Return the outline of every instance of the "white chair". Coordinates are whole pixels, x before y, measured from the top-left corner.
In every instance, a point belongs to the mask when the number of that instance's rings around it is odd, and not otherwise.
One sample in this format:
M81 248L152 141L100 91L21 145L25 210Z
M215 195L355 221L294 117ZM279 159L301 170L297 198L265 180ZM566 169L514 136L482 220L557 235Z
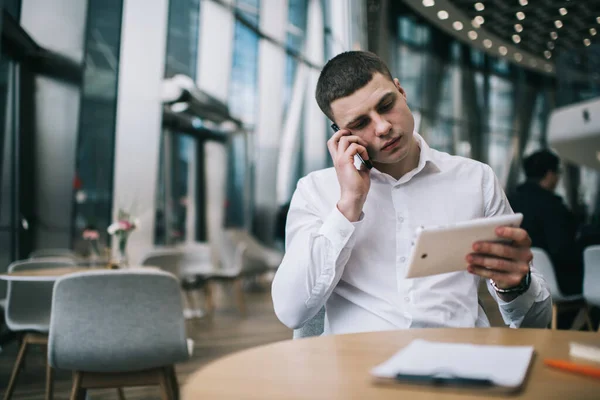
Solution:
M19 335L21 339L21 344L4 397L7 400L11 398L27 350L30 345L39 345L46 346L48 342L48 334L50 323L53 281L44 282L36 281L8 281L8 287L5 319L8 328ZM72 260L66 259L58 261L54 258L47 259L24 260L13 262L8 268L8 272L57 268L76 264ZM52 399L52 370L48 363L46 374L46 399Z
M584 253L584 272L583 295L587 303L600 308L600 245L595 245L585 248ZM598 330L600 333L600 325Z
M589 330L593 329L589 315L587 305L582 294L566 296L562 294L558 285L552 263L547 253L542 248L531 248L533 256L533 265L542 275L546 282L552 298L552 316L551 329L557 329L557 325L558 313L563 311L577 309L579 313L574 322L574 326L579 322L581 312L583 313Z

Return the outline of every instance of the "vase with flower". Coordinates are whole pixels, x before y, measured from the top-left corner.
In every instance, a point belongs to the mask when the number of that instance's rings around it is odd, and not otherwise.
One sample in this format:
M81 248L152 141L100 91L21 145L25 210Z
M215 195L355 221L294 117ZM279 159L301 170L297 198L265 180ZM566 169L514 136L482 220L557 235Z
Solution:
M128 213L122 210L119 210L116 223L115 222L108 227L108 233L116 238L117 241L118 257L116 261L119 267L125 267L128 265L127 246L128 239L131 232L136 229L139 225L138 221L135 219Z
M82 234L82 238L89 243L90 249L90 259L95 259L99 258L100 254L99 243L99 232L92 227L87 227Z

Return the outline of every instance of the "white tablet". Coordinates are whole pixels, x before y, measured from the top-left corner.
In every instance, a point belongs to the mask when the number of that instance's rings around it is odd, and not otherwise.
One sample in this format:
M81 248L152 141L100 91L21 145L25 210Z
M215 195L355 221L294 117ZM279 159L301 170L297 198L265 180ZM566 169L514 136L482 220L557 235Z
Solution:
M478 241L501 241L505 240L495 235L495 228L502 226L520 227L523 217L521 213L476 219L462 222L447 226L421 227L417 229L416 237L411 253L406 278L413 278L459 271L466 271L467 267L466 256L473 252L472 245Z

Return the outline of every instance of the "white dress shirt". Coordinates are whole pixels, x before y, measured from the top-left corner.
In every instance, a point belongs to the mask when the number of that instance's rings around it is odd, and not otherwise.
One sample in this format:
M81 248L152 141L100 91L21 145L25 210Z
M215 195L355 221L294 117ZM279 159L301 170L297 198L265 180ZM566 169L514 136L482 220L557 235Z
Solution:
M291 202L286 225L286 253L273 281L272 292L275 311L279 319L290 328L300 327L326 305L325 333L343 333L423 327L489 327L489 322L478 302L479 277L465 271L412 279L404 279L415 230L418 226L444 225L471 219L513 213L509 203L491 168L484 163L432 150L416 132L415 137L420 147L420 158L417 168L406 174L398 180L373 168L370 173L371 185L359 222L350 223L336 207L340 197L340 189L335 170L331 168L314 172L299 181ZM499 298L489 281L488 289L497 302L505 323L511 327L528 326L546 327L550 321L551 302L546 284L541 276L533 267L529 290L508 303Z

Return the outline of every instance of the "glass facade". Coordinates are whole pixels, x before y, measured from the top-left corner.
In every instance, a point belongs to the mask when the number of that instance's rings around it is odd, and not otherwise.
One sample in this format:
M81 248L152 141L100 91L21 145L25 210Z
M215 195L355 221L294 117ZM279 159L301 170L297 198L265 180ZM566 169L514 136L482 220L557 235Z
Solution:
M549 104L545 99L547 82L540 78L533 85L524 84L524 72L502 60L496 59L453 39L424 21L407 9L397 17L396 34L396 49L393 72L406 91L409 105L416 114L421 116L417 131L421 130L430 146L441 151L475 158L488 163L502 182L506 184L509 177L515 138L520 138L534 146L539 146L545 133L542 119L547 117ZM515 100L518 86L526 86L537 95L537 108L531 111L532 123L521 132L514 127L523 125L517 123L516 105Z
M237 9L234 33L233 53L228 105L232 115L242 120L247 130L252 132L256 123L257 110L258 64L258 52L259 36L257 32L246 25L240 18L254 27L258 27L260 0L238 0L236 4ZM226 225L240 227L244 226L248 217L245 213L246 207L245 201L249 201L245 196L246 192L244 186L248 167L252 170L251 155L248 150L247 135L233 135L229 143L229 162L226 213ZM250 195L250 200L254 197Z
M159 167L156 201L155 243L161 245L173 244L185 241L188 237L187 226L186 222L191 204L192 192L197 188L189 183L190 168L195 168L195 161L202 162L202 154L198 150L198 141L189 135L165 126L161 140ZM185 75L195 81L197 73L200 8L200 0L169 1L169 7L165 69L165 78L171 78L176 75ZM196 185L202 185L202 179L197 179Z
M106 230L111 222L112 215L113 175L118 77L121 35L121 27L123 0L89 0L88 5L88 22L86 36L85 68L81 102L76 164L74 211L73 245L84 253L90 249L84 248L86 242L82 240L83 229L97 229L100 235L100 243L108 243L108 238Z

